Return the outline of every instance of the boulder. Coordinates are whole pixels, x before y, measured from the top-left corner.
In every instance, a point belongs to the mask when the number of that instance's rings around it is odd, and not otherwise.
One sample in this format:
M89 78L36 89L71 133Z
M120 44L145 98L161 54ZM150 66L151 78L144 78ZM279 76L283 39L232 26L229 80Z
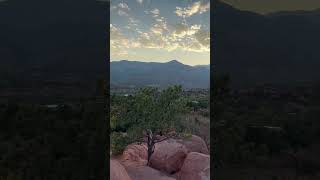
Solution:
M177 139L177 142L182 144L187 148L188 152L198 152L204 154L209 154L209 151L207 146L205 142L201 137L195 135L191 135L193 136L187 138L181 139Z
M169 139L167 140L156 144L154 152L151 157L150 162L150 166L158 170L171 174L175 173L180 170L181 167L188 152L188 151L184 145L180 143L173 139Z
M210 180L210 156L208 155L195 152L192 152L188 154L178 175L178 180Z
M132 167L132 166L130 167L126 167L128 173L132 179L133 180L176 180L176 179L165 174L148 166L138 166Z
M123 160L129 161L133 161L138 163L141 164L146 165L147 163L147 148L146 144L129 144L125 149L122 155Z
M126 170L118 161L114 160L110 160L110 180L131 180L131 179L128 174Z

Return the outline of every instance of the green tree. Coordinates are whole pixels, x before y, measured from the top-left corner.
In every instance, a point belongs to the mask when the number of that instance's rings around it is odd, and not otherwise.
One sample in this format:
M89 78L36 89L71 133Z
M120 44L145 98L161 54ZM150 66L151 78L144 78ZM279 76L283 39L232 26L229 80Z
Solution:
M111 105L115 107L111 111L111 127L115 130L121 130L127 133L128 142L142 141L147 143L148 151L148 163L154 151L155 144L173 136L172 132L179 132L181 129L181 114L185 111L186 103L185 99L182 96L182 86L173 86L161 91L156 88L146 88L142 89L133 96L131 97L120 97L117 100L113 99L116 104Z

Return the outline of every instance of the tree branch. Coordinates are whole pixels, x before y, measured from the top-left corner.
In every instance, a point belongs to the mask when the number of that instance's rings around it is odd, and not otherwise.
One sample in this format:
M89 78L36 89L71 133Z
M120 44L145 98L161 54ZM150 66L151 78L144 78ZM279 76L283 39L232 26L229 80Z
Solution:
M170 135L162 139L158 140L154 140L154 143L158 143L164 141L168 139L176 136L176 134L172 134L174 135Z

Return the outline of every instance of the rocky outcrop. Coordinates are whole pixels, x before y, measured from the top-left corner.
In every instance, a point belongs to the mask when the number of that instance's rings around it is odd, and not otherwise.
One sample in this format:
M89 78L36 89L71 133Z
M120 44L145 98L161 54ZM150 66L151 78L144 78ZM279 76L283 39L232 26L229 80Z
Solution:
M142 165L148 164L147 163L147 148L146 144L129 144L125 149L122 156L122 159L128 161L134 161Z
M131 180L131 179L128 174L126 170L118 161L114 160L110 160L110 180Z
M183 138L168 139L158 143L155 146L154 152L151 157L150 163L150 167L146 166L147 162L147 147L145 143L139 144L136 143L128 145L121 156L121 163L125 166L128 173L133 180L137 179L142 180L146 179L157 180L173 180L176 178L182 180L207 180L210 176L210 158L208 149L203 139L197 136L193 135L191 137ZM169 177L174 174L175 178Z
M197 152L205 154L209 154L208 149L203 139L197 136L193 135L191 137L180 139L182 138L176 139L169 139L159 143L155 144L155 150L151 157L150 166L161 171L163 171L170 174L179 171L187 154L191 152ZM141 165L147 165L147 147L145 143L141 144L134 143L127 146L122 155L122 159L126 161L133 161Z
M171 174L175 173L180 170L181 167L187 155L188 151L186 147L182 144L173 139L170 139L156 144L155 147L154 153L152 154L150 162L150 166L158 170Z
M210 156L208 155L203 154L195 152L192 152L188 154L179 173L178 172L177 179L180 180L210 180Z

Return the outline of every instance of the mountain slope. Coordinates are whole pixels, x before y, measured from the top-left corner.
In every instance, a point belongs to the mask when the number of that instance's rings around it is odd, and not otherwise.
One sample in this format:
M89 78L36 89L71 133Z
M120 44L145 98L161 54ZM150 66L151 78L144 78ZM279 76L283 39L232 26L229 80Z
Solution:
M111 62L110 68L111 76L111 85L128 85L141 86L154 85L164 87L170 85L174 85L179 84L186 88L209 88L210 71L208 67L196 67L185 65L175 60L165 63L156 63L152 62L146 63L147 62L129 61L124 60L122 61L117 61Z

